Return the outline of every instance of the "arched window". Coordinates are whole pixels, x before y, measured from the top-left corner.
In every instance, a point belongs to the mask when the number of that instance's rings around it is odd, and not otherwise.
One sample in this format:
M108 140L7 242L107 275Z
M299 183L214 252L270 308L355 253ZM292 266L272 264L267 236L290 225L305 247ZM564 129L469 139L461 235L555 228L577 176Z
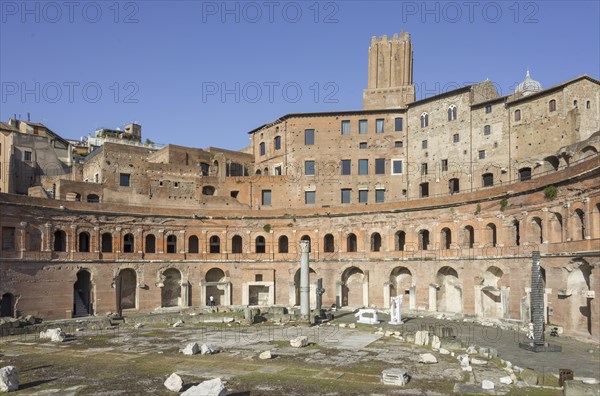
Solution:
M174 235L172 234L167 237L167 253L168 253L172 254L177 252L177 237Z
M482 186L484 187L488 187L493 186L494 182L493 181L493 174L491 173L484 173L482 176Z
M531 179L531 169L530 167L526 167L524 168L520 168L519 171L519 180L522 181L527 181Z
M112 234L108 233L103 233L101 237L101 252L105 253L109 253L112 252Z
M532 241L535 243L543 243L543 235L542 220L538 217L533 217L531 221L531 225Z
M585 215L582 209L576 209L575 212L576 227L575 230L577 238L585 239Z
M283 235L279 237L278 242L278 252L281 253L288 253L288 237L284 235Z
M376 232L372 234L371 235L371 251L374 252L379 252L381 249L382 239L380 234Z
M556 100L553 99L549 101L549 111L552 112L556 111Z
M216 254L220 253L220 239L218 236L214 235L210 237L209 242L209 250L211 254Z
M189 237L188 242L188 252L192 254L196 254L199 253L199 238L195 235L193 235Z
M261 142L259 146L260 155L263 156L266 154L265 142Z
M514 121L520 121L521 119L521 111L522 110L519 109L515 110L514 115Z
M357 238L355 234L351 233L347 235L347 252L356 252L357 250Z
M66 235L65 231L61 230L56 230L54 233L54 248L53 250L57 252L65 252L66 250Z
M459 179L457 178L451 178L449 181L449 190L450 194L458 193L459 191Z
M428 114L425 112L421 114L420 118L420 122L421 128L427 127L428 125Z
M324 237L324 252L328 252L331 253L335 251L334 236L331 234L326 234Z
M209 196L213 196L215 193L215 188L212 186L203 186L202 191L202 195Z
M100 199L98 195L94 194L88 194L87 197L87 202L90 203L99 203L100 201Z
M126 253L133 253L134 251L134 238L133 234L129 233L123 236L123 252Z
M265 253L266 251L266 242L264 237L262 236L257 236L255 240L255 252L260 254L261 253Z
M456 120L457 116L457 107L454 105L450 105L448 109L448 121L451 121Z
M241 254L243 251L243 241L241 236L237 235L236 235L232 237L232 253L237 254Z
M147 234L145 238L145 253L155 253L156 249L156 239L154 235L152 234Z
M475 238L475 234L474 229L472 226L468 225L464 227L464 246L468 248L473 248L474 246Z
M451 230L446 227L441 230L440 235L440 243L442 250L449 249L450 249L452 241Z
M430 241L429 236L429 231L427 230L420 230L418 234L419 251L420 250L428 250L429 245Z
M395 234L395 250L400 251L404 251L405 249L406 237L406 233L403 231L397 231Z
M497 236L496 225L492 223L488 223L486 226L487 241L485 242L489 245L496 247L497 241Z
M90 252L90 236L88 232L82 232L79 234L78 247L78 251L81 252Z

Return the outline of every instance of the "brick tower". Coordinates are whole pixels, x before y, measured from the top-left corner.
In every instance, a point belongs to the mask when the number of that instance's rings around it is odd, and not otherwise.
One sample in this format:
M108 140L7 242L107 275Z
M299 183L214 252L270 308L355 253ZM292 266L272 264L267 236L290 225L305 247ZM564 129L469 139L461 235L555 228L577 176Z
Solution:
M415 89L413 83L413 56L409 32L401 31L399 36L396 32L390 40L385 34L380 38L372 37L369 49L368 82L368 88L363 91L363 109L400 108L415 100Z

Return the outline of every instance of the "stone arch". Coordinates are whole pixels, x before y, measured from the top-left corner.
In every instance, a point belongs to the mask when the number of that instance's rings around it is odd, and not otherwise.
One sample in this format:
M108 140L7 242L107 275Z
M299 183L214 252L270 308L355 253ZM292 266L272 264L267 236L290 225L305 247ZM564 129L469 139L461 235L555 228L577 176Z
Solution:
M457 271L453 268L449 266L444 266L436 273L436 303L437 311L441 312L462 313L462 290Z
M89 203L99 203L100 201L100 197L96 194L88 194L86 198L86 201Z
M121 309L133 309L137 307L137 274L135 270L131 268L124 268L119 271L117 285L118 283L117 292L117 300Z
M598 151L596 147L589 145L591 146L586 146L580 150L580 159L584 159L592 156L598 153Z
M535 244L542 244L543 242L543 236L544 238L543 232L542 221L540 217L535 216L531 218L530 227L531 230L530 235L530 241Z
M316 307L316 298L317 278L317 274L314 269L309 267L309 285L310 289L309 293L310 299L310 307ZM300 304L300 290L301 280L300 278L302 269L298 268L295 273L294 278L294 295L295 293L294 305L299 306Z
M16 301L15 296L11 293L4 293L0 298L0 317L15 317L15 305Z
M355 234L353 233L349 233L346 237L346 251L349 252L357 252L357 238Z
M549 218L548 227L548 238L549 242L554 243L562 242L563 222L563 217L560 213L556 212L551 212Z
M90 252L90 244L91 238L90 240L90 235L87 231L83 231L79 233L78 238L78 252Z
M162 272L161 303L161 307L174 307L181 306L182 298L182 286L181 288L182 277L181 273L178 269L172 268L168 268Z
M491 222L485 225L485 238L486 236L485 242L486 246L496 247L497 243L497 228L495 223Z
M566 282L567 288L562 293L569 302L569 308L566 310L567 314L567 324L574 332L584 332L592 336L592 312L590 291L592 283L592 267L584 259L575 259L571 265L566 267L568 272Z
M585 213L580 207L574 210L572 217L573 219L573 225L572 230L573 236L573 240L581 240L585 239L586 230L585 229Z
M500 283L504 273L498 266L489 266L483 275L481 290L481 313L483 317L492 318L504 318L502 295L502 292L500 288Z
M171 234L166 237L166 253L171 254L177 253L177 236L173 234Z
M123 237L123 253L134 253L135 251L135 239L133 233L126 233Z
M207 196L211 196L215 195L216 190L214 186L203 186L202 189L202 195Z
M425 229L422 229L418 231L418 246L419 250L428 250L428 249L430 245L430 234L429 230Z
M66 252L67 250L67 235L65 231L63 230L57 229L54 233L53 250L56 252Z
M234 254L242 254L243 252L243 238L239 235L234 235L231 240L231 252Z
M74 317L93 315L93 299L92 295L93 291L93 287L91 278L91 274L87 269L83 269L77 272L76 279L73 286L73 308L72 312Z
M394 237L395 245L395 250L398 251L403 251L405 250L406 242L406 232L401 230L395 233L395 239Z
M366 286L365 283L365 274L361 269L355 266L351 266L343 271L341 278L342 282L341 306L360 307L364 306L364 294Z
M289 240L288 236L284 235L281 235L278 239L278 253L289 253Z
M218 254L221 252L220 245L220 237L216 235L212 235L209 239L209 252L212 254Z
M450 229L451 228L445 227L441 229L440 234L440 248L443 250L449 249L451 248L452 240L452 233Z
M263 254L266 253L266 240L264 236L260 235L258 235L255 239L255 253L259 254Z
M543 159L543 172L552 171L557 171L560 165L560 161L558 157L556 156L549 156Z
M381 251L382 243L382 238L380 233L376 232L375 232L371 234L370 241L370 248L371 252L377 252Z
M390 297L395 297L401 295L409 294L412 286L413 288L413 277L411 271L407 268L403 266L399 266L392 269L389 277L390 289Z
M203 294L205 305L209 302L211 296L213 296L216 305L230 305L231 285L228 272L222 270L221 268L214 267L206 272L202 285L203 287Z
M194 235L191 235L188 239L188 253L193 254L198 254L199 252L199 240L198 236Z
M156 238L154 234L147 234L145 238L145 253L156 253Z
M462 241L463 247L471 249L474 247L475 241L475 230L473 226L471 225L465 225L463 229L462 230Z
M109 232L103 232L101 236L101 252L105 253L109 253L112 252L112 247L113 249L112 242L112 234Z
M324 244L324 252L327 253L331 253L335 252L335 239L333 235L334 234L329 233L324 236L323 242Z

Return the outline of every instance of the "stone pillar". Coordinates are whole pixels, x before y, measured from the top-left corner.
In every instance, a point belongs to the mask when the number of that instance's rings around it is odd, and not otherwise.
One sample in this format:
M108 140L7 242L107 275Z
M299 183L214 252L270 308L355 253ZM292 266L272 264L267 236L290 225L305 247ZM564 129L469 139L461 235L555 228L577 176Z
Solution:
M500 292L501 290L501 293L502 315L503 319L508 319L510 318L509 311L509 294L510 288L508 287L502 286Z
M386 308L390 308L391 301L390 300L390 282L385 282L383 286L383 298L384 302L383 307Z
M369 307L369 272L365 271L363 278L364 277L362 291L363 289L363 306L368 307Z
M429 311L434 312L438 311L437 310L437 285L431 284L429 286Z
M187 280L183 281L181 281L181 306L184 307L188 307L189 305L189 285Z
M181 246L181 250L180 252L181 254L185 254L187 250L187 242L185 236L186 231L184 230L180 230L179 233L179 238L177 240L181 239L181 243L180 245L179 240L177 244L176 251L177 252L177 247Z
M585 197L583 201L584 205L584 216L583 220L584 234L584 239L587 240L592 239L591 232L590 234L591 228L591 221L590 221L592 214L592 210L590 207L590 201L589 197Z
M77 250L77 230L78 228L76 224L71 224L70 228L71 228L70 249L68 249L69 253L69 256L72 260L74 257L74 255Z
M301 262L300 285L300 293L301 311L301 315L302 319L309 319L310 313L310 296L309 273L309 258L310 242L304 240L300 242Z
M342 306L343 300L343 295L342 290L344 283L340 281L337 281L336 284L336 308L340 308Z
M53 230L52 225L48 223L46 224L45 225L46 230L45 247L44 251L48 252L52 251L52 245L54 237L52 230Z
M294 282L290 282L288 283L289 287L289 305L291 306L295 306L296 304L296 285Z
M409 309L413 310L416 309L416 286L414 285L409 288Z
M19 252L20 250L20 259L24 258L25 251L27 250L27 224L26 222L22 222L21 221L19 230L20 234L20 241L19 243L20 247Z

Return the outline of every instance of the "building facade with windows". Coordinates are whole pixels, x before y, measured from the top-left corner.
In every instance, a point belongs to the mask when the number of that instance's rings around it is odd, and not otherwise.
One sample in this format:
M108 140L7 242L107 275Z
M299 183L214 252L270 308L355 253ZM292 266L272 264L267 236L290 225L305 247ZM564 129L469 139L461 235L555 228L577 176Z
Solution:
M244 150L200 149L170 145L160 148L107 144L91 153L72 174L43 178L41 187L55 186L55 198L0 194L2 245L0 261L0 293L4 314L55 317L101 314L111 311L151 311L160 307L203 306L212 294L218 305L235 306L299 305L299 240L311 241L311 301L314 305L317 279L323 279L323 304L344 307L378 306L386 309L392 296L405 295L403 309L424 314L471 315L487 320L528 322L531 252L541 251L548 322L563 326L567 334L586 339L598 337L600 320L598 266L600 262L600 82L584 75L544 90L529 74L513 94L500 96L489 80L416 101L412 81L412 47L407 33L391 38L372 39L369 55L369 81L363 110L290 114L250 131L251 145Z

